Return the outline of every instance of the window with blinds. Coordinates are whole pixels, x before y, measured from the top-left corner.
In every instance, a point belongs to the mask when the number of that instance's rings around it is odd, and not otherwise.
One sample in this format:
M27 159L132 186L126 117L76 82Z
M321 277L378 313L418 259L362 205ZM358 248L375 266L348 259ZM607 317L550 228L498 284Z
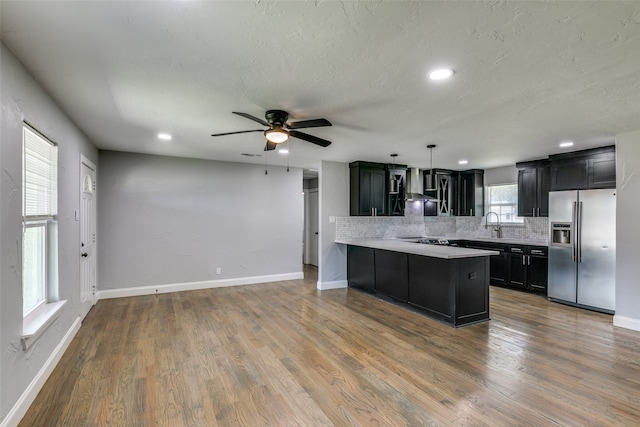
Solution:
M26 125L23 128L23 248L23 315L25 316L41 305L47 302L47 295L48 283L50 278L49 261L54 258L52 252L57 250L49 243L57 240L50 234L55 232L54 222L57 214L57 146Z
M524 222L523 218L517 216L517 184L502 184L498 185L490 185L486 187L486 195L487 199L486 204L488 208L486 212L494 212L498 214L501 224L521 224ZM488 224L496 223L496 217L491 215L487 217Z

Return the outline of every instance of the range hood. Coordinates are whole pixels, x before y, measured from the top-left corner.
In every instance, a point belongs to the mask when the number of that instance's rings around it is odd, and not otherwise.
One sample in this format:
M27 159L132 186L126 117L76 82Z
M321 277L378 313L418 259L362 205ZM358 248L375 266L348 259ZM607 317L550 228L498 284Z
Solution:
M419 168L410 168L407 170L406 183L406 201L437 201L437 195L435 190L431 191L423 191L423 180Z

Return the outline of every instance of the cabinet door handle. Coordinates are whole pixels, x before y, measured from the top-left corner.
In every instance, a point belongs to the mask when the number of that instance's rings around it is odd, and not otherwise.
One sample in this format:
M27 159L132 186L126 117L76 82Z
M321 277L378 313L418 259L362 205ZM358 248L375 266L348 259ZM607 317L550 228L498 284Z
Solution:
M536 216L535 213L535 208L532 208L532 216L535 217Z
M526 256L523 255L522 262L523 267L525 264L526 266L525 260Z
M530 256L527 256L527 265L530 265Z
M473 216L473 209L470 209L470 216Z

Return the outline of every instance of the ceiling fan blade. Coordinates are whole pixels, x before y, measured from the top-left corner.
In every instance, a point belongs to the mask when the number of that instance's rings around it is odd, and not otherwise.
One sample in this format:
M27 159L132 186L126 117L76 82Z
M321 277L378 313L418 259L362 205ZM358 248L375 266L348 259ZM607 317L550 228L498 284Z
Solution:
M330 146L331 142L327 140L311 135L293 130L289 130L289 135L320 146L325 147Z
M287 125L289 129L297 129L315 127L320 127L333 126L327 119L323 118L319 119L306 120L290 123Z
M264 130L260 129L256 130L254 130L240 131L224 133L212 134L211 136L215 137L219 136L223 136L228 135L245 133L256 132L264 132Z
M246 118L254 121L268 127L271 126L267 122L263 120L246 113L238 112L233 112L233 114L239 115Z
M264 151L268 151L275 150L277 145L278 144L273 143L269 141L267 141L265 146Z

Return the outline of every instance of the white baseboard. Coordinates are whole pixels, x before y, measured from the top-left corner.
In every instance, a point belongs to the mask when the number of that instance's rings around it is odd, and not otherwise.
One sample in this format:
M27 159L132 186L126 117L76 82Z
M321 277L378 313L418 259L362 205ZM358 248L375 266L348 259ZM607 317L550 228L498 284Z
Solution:
M613 315L613 325L616 326L637 331L640 331L640 319L631 318L618 315Z
M303 279L305 275L301 272L238 278L195 282L135 287L117 289L101 290L97 292L97 299L105 299L147 295L214 288L222 287L246 285L265 283L278 281Z
M0 427L16 427L22 419L42 388L80 328L81 324L81 320L78 316L72 325L40 370L2 422Z
M326 290L343 288L347 288L349 283L345 280L340 280L338 281L322 282L318 281L317 284L317 289L320 290Z

